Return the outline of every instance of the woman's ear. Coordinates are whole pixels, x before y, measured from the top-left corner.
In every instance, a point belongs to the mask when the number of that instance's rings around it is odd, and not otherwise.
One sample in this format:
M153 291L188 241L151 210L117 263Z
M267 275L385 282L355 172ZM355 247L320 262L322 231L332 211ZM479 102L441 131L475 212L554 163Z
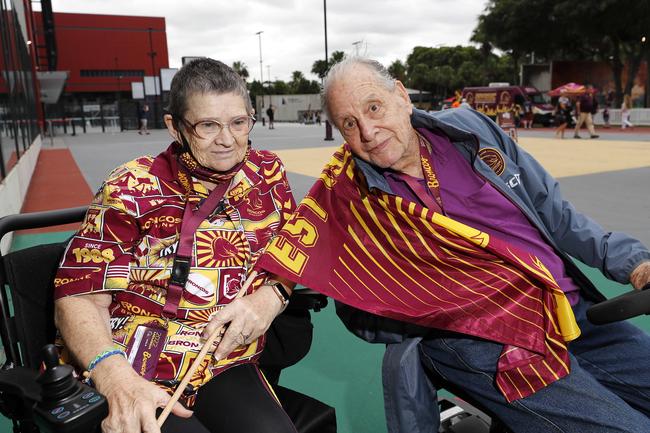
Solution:
M176 141L180 143L182 142L180 132L176 129L173 118L170 114L165 114L163 118L166 126L171 137Z

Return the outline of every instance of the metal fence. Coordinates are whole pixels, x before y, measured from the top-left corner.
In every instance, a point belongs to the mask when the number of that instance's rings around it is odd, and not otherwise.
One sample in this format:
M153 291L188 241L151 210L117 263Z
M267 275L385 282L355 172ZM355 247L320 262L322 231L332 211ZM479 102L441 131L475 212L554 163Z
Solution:
M630 110L630 122L636 126L650 126L650 108L634 108ZM621 109L609 109L610 116L609 123L612 125L620 125L621 121ZM602 114L602 110L599 111L593 118L595 125L604 125L605 123Z

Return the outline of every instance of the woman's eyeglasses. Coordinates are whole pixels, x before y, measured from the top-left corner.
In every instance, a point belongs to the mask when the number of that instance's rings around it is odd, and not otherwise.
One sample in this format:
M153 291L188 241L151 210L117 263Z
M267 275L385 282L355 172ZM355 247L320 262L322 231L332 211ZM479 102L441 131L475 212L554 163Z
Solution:
M220 134L226 126L233 136L243 136L248 134L252 129L256 120L253 116L239 116L232 119L226 124L224 124L216 120L208 119L201 120L193 124L189 123L186 119L181 118L182 123L193 132L193 134L199 138L206 139L212 138Z

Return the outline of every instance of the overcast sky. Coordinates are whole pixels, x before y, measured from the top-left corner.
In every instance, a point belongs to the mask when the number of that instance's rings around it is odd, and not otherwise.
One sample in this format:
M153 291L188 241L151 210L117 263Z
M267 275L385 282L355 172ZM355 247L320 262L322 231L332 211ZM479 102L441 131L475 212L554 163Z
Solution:
M124 15L159 16L166 18L167 37L170 67L180 67L182 56L206 56L218 59L230 65L235 61L242 61L247 65L251 79L260 79L260 59L258 31L264 31L261 35L264 80L277 79L289 81L292 71L300 70L310 79L318 78L310 72L313 62L325 57L323 0L233 0L225 1L203 0L52 0L54 11ZM387 66L396 59L404 61L414 46L441 46L468 45L479 14L483 12L487 0L328 0L327 8L328 53L338 50L375 58Z

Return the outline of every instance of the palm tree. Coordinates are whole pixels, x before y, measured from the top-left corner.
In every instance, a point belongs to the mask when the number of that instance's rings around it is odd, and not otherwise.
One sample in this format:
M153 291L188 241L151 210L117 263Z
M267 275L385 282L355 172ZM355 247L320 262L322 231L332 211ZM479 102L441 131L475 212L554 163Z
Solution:
M249 76L249 71L248 73L247 67L244 62L239 61L235 61L234 63L233 61L232 69L246 81Z

